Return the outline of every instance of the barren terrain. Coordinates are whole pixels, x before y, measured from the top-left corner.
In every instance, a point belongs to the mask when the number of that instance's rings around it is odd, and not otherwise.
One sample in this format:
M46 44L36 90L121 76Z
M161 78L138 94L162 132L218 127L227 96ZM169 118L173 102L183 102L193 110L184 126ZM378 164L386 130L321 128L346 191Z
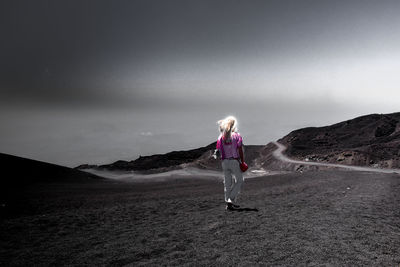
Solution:
M400 189L400 176L396 174L329 170L292 173L247 179L241 195L242 210L231 212L225 211L223 201L223 183L215 178L201 179L190 177L150 182L126 182L110 180L93 180L89 183L73 182L35 184L21 193L19 201L29 207L0 221L0 265L119 265L279 265L394 266L400 264L400 198L398 193Z
M371 115L326 127L300 129L289 134L278 142L260 146L245 146L245 156L250 168L245 174L245 182L240 198L241 209L226 212L223 200L223 176L219 161L211 157L215 144L197 149L143 157L133 161L119 161L109 165L99 166L83 165L75 169L0 154L4 174L1 180L0 215L0 266L61 265L71 266L92 265L134 266L177 265L305 266L400 266L400 178L398 164L400 127L397 114ZM166 161L159 165L151 164L159 161Z

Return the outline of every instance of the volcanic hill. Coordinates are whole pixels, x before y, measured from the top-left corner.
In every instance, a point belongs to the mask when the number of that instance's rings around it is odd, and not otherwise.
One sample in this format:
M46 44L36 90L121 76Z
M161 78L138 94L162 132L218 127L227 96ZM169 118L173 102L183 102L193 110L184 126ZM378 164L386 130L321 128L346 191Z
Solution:
M375 114L363 116L328 126L322 127L309 127L293 131L278 141L287 146L286 154L290 157L300 160L385 168L400 168L400 112L390 114ZM136 171L144 174L157 173L188 167L194 167L211 170L221 170L220 161L213 158L212 156L216 146L216 141L206 146L195 149L180 151L174 151L167 153L140 157L136 160L128 161L120 160L110 164L100 165L92 165L84 164L75 168L79 169L94 169L116 171ZM275 159L272 153L276 148L272 142L265 145L244 145L245 159L249 166L249 170L296 170L298 166Z
M286 154L291 157L302 160L311 161L346 164L350 165L367 166L387 168L400 168L400 113L393 113L391 114L375 114L363 116L328 126L322 127L310 127L297 130L292 132L278 141L287 146Z
M171 170L180 169L187 167L196 167L202 169L221 170L221 166L220 161L212 157L213 154L216 147L216 141L206 146L190 150L174 151L163 154L158 154L147 156L141 156L135 160L129 161L119 160L111 164L95 165L83 164L75 168L83 170L88 169L93 169L115 171L136 171L145 174L158 173ZM255 159L259 157L259 151L265 146L259 145L244 145L245 157L246 161L251 167Z
M27 212L29 213L33 211L32 204L27 200L33 188L44 188L60 186L68 184L73 184L78 187L83 184L89 184L95 181L97 182L105 180L104 178L78 170L67 167L21 157L0 153L0 160L3 174L0 180L0 219L11 215L20 214ZM47 192L40 196L46 198ZM51 194L58 194L55 191Z

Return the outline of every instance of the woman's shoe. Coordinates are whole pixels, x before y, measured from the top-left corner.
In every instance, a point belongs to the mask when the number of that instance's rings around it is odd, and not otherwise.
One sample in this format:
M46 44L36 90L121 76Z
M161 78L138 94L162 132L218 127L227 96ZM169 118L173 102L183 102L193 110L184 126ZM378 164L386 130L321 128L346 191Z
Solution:
M235 209L236 208L234 208L232 203L227 203L226 206L226 210L227 210L231 211Z
M240 207L239 205L228 202L226 204L226 210L234 210Z

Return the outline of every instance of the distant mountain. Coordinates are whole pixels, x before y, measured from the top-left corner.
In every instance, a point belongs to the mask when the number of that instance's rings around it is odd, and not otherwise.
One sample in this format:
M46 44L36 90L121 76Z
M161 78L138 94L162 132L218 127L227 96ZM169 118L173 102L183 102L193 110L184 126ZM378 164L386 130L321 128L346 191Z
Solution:
M115 171L116 170L131 171L135 171L143 173L157 173L176 169L180 169L191 166L203 169L220 170L221 168L220 160L212 157L214 151L216 147L216 141L206 146L195 149L179 151L174 151L164 154L157 154L149 156L144 156L132 161L126 161L120 160L110 164L100 165L94 165L84 164L75 168L80 169L99 169ZM258 156L258 150L265 146L249 145L244 145L244 148L246 161L251 166L252 163Z
M202 169L221 170L222 170L221 163L220 159L214 159L212 156L213 151L207 151L209 152L205 153L199 158L187 165ZM266 146L262 145L245 145L244 143L243 147L244 155L246 163L249 165L249 169L258 168L257 166L256 168L257 162L257 161L261 156L261 152L264 148Z
M400 168L400 113L394 113L390 114L375 114L363 116L328 126L322 127L311 127L295 130L278 141L287 146L286 154L291 157L303 160L345 164L351 165L368 166L390 168Z
M311 127L295 130L278 141L284 144L288 147L285 153L290 157L301 160L367 166L390 168L400 168L400 112L391 114L374 114L360 117L324 127ZM220 160L212 157L216 145L216 141L206 146L195 149L180 151L173 151L168 153L141 157L135 160L129 161L120 160L110 164L100 165L90 165L86 164L75 167L79 169L99 169L116 171L120 170L127 171L135 171L143 173L156 173L188 167L196 167L202 169L221 170ZM272 153L276 148L272 142L265 145L244 145L245 159L250 169L279 170L295 170L299 167L295 164L285 163L275 159ZM312 166L307 169L318 169Z
M204 147L200 147L200 148L182 151L174 151L164 154L157 154L149 156L141 156L135 160L129 161L119 160L115 162L110 164L98 165L90 165L86 164L76 167L76 169L86 169L91 168L111 170L138 171L145 172L149 173L155 170L158 172L173 169L179 169L181 164L189 163L201 157L204 153L209 152L214 150L216 146L216 141Z

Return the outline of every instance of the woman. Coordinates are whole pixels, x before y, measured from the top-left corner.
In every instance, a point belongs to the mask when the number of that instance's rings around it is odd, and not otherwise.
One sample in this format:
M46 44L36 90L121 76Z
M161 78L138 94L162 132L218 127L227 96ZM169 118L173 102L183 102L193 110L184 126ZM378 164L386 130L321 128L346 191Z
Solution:
M236 118L232 116L228 116L227 118L218 121L220 134L218 138L216 149L220 152L222 164L222 168L224 173L224 195L227 210L232 210L239 207L237 204L237 198L243 183L243 176L240 168L239 157L241 162L244 162L244 156L242 146L242 137L237 131L237 122ZM236 177L233 180L232 174Z

